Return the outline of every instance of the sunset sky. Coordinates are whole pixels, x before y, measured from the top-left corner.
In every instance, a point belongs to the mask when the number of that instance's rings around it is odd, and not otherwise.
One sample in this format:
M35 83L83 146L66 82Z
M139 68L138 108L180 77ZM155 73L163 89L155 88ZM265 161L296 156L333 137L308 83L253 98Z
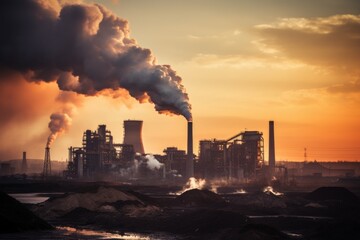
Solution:
M149 0L122 0L117 1L96 1L118 16L129 22L131 36L141 47L150 49L158 64L171 66L181 77L192 107L194 127L194 147L197 155L199 139L225 139L245 130L256 130L264 133L265 147L265 158L267 161L268 131L268 120L275 120L276 160L304 161L304 148L307 148L308 160L328 161L347 160L360 160L360 0L256 0L250 1L228 0L217 1L209 0L181 1ZM83 132L87 129L95 130L98 124L105 124L112 133L115 141L121 143L123 139L123 121L129 119L143 120L143 138L145 151L149 153L161 153L168 145L186 149L186 121L184 117L159 114L151 103L140 103L126 94L116 98L103 94L99 96L73 96L73 102L60 103L58 95L60 91L56 82L28 82L19 74L15 74L0 83L0 107L1 113L0 160L21 158L22 151L28 151L28 158L43 158L48 134L49 116L60 108L72 108L72 125L54 141L51 150L52 159L66 161L68 146L81 146ZM4 78L5 73L0 71L0 78ZM91 5L94 1L85 1Z

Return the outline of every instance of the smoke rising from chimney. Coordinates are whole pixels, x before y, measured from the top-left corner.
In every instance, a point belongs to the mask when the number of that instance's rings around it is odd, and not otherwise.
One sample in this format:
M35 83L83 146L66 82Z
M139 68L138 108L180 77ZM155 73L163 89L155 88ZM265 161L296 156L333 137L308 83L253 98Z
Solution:
M52 113L50 117L50 121L48 125L51 132L51 133L48 138L47 142L46 147L50 147L53 142L57 137L60 134L64 132L68 129L71 124L71 118L65 113Z
M58 94L56 101L60 103L62 109L58 112L52 113L50 117L50 121L48 125L50 132L51 132L47 140L46 147L50 147L57 137L61 134L68 130L71 125L72 121L72 117L76 112L77 108L82 102L82 98L75 93L63 91Z
M150 50L139 46L135 40L131 38L128 22L118 17L100 5L73 4L60 7L57 2L55 7L45 1L28 0L30 1L0 1L0 30L2 37L0 41L0 70L15 70L24 74L29 81L56 81L61 90L70 91L86 95L98 95L107 90L113 90L126 89L133 98L137 99L140 103L147 102L153 103L156 110L160 113L183 115L187 120L191 120L191 106L180 76L168 65L158 65ZM63 116L55 115L51 118L61 123L69 122L64 112ZM51 124L54 129L58 129L57 125Z

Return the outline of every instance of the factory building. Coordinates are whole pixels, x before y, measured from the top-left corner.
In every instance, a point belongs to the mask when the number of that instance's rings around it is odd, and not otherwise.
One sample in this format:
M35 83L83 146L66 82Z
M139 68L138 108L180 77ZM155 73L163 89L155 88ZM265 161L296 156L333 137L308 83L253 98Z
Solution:
M186 162L188 158L188 157L184 150L179 150L178 148L174 147L169 147L162 151L166 154L163 158L163 162L165 166L165 169L167 176L171 177L176 176L178 177L187 175L186 174Z
M82 147L69 147L69 157L68 168L65 174L67 177L76 178L92 178L109 173L110 171L115 172L119 169L129 167L134 159L135 155L134 145L130 144L118 144L113 142L113 137L110 131L106 129L106 125L99 125L97 131L86 130L83 135L82 143ZM132 141L137 137L131 137Z
M199 167L200 175L206 179L223 178L243 180L246 179L251 179L255 178L263 166L264 164L264 146L263 133L256 131L244 131L226 140L201 140L199 148Z

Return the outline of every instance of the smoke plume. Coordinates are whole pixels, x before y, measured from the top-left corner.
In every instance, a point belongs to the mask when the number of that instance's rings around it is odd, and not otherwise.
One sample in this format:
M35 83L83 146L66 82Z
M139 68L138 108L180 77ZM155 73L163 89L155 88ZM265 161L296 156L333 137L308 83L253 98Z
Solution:
M72 117L75 113L77 108L82 102L82 98L75 93L63 91L61 91L55 101L60 102L61 108L59 112L52 113L50 117L50 121L48 125L50 132L51 132L47 140L46 148L51 146L51 145L58 136L68 130L71 125L72 121Z
M72 121L68 114L64 113L52 113L50 117L49 128L51 132L51 133L48 138L46 147L50 147L50 146L57 137L60 134L66 131L71 124L71 120Z
M49 82L56 81L58 86L61 90L70 91L85 95L98 95L107 90L113 90L126 89L131 96L141 102L149 102L154 104L156 110L160 113L183 115L187 120L191 120L191 107L180 76L168 65L158 65L150 50L139 46L135 40L130 37L129 25L127 21L118 17L100 5L72 4L61 6L58 2L52 6L50 2L30 0L24 1L0 0L0 30L1 34L0 43L0 71L14 70L26 75L29 81L42 81ZM66 113L52 115L51 119L60 124L72 122L66 117ZM54 136L63 131L63 125L49 123L50 129L61 129L54 132Z

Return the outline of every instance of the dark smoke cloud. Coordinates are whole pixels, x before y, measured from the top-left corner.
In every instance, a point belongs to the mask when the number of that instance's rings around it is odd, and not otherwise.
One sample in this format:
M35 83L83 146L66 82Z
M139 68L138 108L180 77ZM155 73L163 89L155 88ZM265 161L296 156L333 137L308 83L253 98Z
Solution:
M56 81L61 90L71 91L86 95L96 95L108 90L126 89L130 95L140 102L150 102L154 104L157 111L163 113L180 114L190 121L191 117L191 108L187 94L182 84L182 80L169 65L157 65L154 57L149 49L142 48L130 36L128 22L116 16L100 5L87 5L83 4L65 5L59 11L55 8L40 2L41 1L0 1L0 30L1 34L0 43L0 71L15 70L27 75L28 81Z

